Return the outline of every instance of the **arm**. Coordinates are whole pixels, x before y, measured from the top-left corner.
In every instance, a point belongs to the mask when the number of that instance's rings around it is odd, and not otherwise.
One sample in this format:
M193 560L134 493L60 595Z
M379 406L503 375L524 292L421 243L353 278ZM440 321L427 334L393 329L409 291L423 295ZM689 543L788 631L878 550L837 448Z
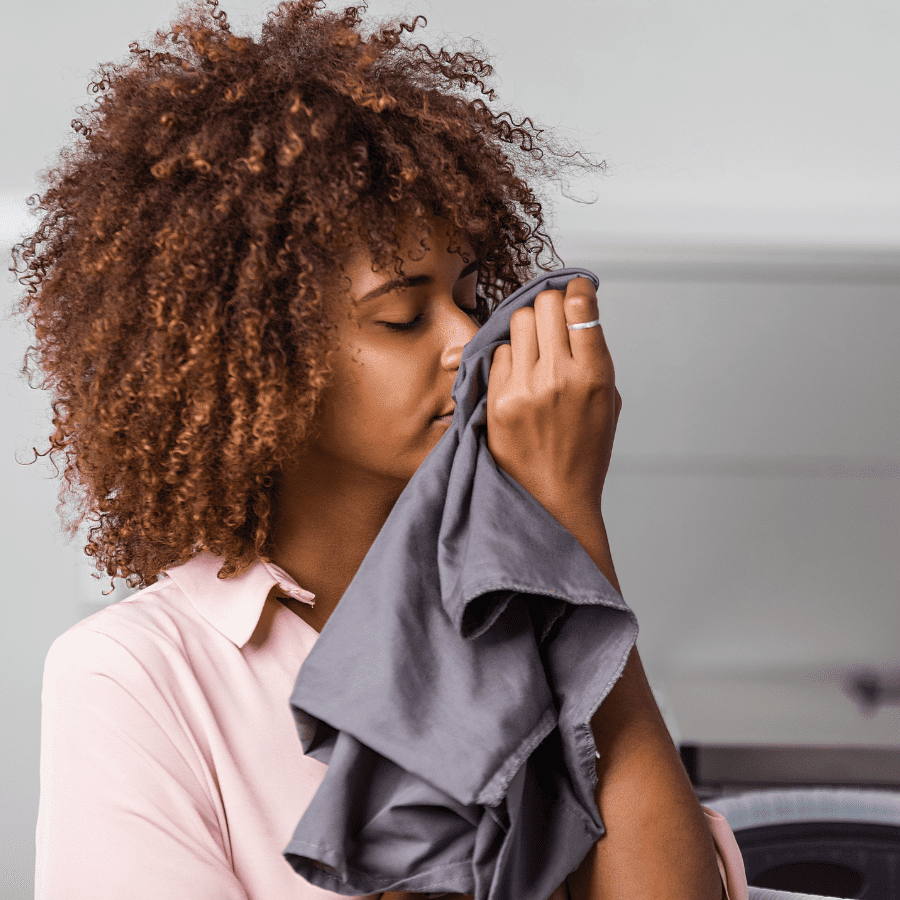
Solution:
M596 763L598 781L595 798L607 831L567 880L570 900L727 900L709 827L653 696L635 646L618 681L592 719L592 729L600 758ZM575 507L571 500L555 503L545 500L546 509L573 534L611 584L621 593L611 557L605 526L598 510ZM384 893L380 900L424 900L420 893ZM554 892L550 900L567 900L564 884ZM467 900L466 895L446 895L442 900Z
M488 385L487 444L496 464L515 479L576 538L601 571L618 590L601 509L601 500L621 405L611 356L601 326L570 330L567 325L594 323L599 315L594 283L580 277L568 281L565 291L547 289L536 296L533 308L519 307L510 318L510 343L495 348ZM573 900L654 900L719 900L724 895L711 833L648 685L635 646L621 676L591 721L598 752L596 801L607 831L568 880Z
M639 897L643 900L720 900L725 894L716 859L715 847L703 813L651 691L635 645L622 674L590 722L600 758L595 762L598 779L595 797L607 831L568 880L572 900L614 900ZM612 562L606 531L599 511L574 511L571 506L549 511L575 536L612 585L621 593Z

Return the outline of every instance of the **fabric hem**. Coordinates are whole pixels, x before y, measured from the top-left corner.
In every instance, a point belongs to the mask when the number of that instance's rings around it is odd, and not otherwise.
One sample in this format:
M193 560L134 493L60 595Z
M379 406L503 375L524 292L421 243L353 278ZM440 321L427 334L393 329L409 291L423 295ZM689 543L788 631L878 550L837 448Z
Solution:
M445 889L459 893L474 893L474 882L471 860L462 860L449 863L400 879L395 877L367 872L349 865L333 850L293 839L282 853L296 873L315 886L348 896L389 891L403 891L420 892L432 889ZM336 864L340 863L345 875L333 865L330 872L316 864L328 865L326 859ZM310 849L320 852L321 858L315 859L309 855ZM452 881L460 875L469 876L464 882Z
M596 770L597 750L590 723L593 717L620 678L635 647L639 631L633 611L627 610L632 632L628 645L615 672L606 682L599 698L590 708L586 717L576 728L576 740L579 750L580 761L588 775L588 779L592 792L596 787L597 779ZM583 706L586 697L595 695L602 678L595 680L583 694L579 705Z
M550 733L557 724L556 710L551 707L545 710L534 729L522 742L516 752L512 754L481 790L474 800L476 804L492 807L497 806L505 797L509 786L516 774L534 750Z

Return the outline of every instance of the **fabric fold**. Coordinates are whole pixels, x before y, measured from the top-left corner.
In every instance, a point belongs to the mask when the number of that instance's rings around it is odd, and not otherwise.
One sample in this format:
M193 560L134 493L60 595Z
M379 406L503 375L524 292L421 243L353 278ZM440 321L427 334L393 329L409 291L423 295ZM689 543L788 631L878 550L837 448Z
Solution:
M327 773L283 854L295 871L314 884L345 895L386 891L451 891L472 894L479 900L546 900L604 832L593 797L595 749L589 721L622 672L638 634L637 618L576 540L528 491L497 467L487 447L485 430L488 375L494 348L509 341L510 315L546 289L563 290L572 278L583 275L599 286L597 275L585 269L569 268L541 275L506 298L465 347L452 392L456 406L452 424L407 485L298 674L290 702L304 752L327 764Z

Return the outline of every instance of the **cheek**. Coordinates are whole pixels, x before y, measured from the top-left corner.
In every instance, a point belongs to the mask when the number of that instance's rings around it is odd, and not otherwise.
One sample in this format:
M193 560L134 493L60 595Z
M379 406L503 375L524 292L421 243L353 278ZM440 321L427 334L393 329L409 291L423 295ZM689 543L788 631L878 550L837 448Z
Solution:
M336 368L336 383L328 398L326 422L331 441L339 444L346 450L372 447L400 434L408 423L412 407L410 402L415 392L415 373L406 370L396 359L385 359L384 354L361 354Z
M367 415L389 415L393 412L409 414L416 410L416 400L427 388L427 381L418 355L398 349L393 351L377 351L359 352L352 364L352 370L345 372L347 392L354 398L354 405Z

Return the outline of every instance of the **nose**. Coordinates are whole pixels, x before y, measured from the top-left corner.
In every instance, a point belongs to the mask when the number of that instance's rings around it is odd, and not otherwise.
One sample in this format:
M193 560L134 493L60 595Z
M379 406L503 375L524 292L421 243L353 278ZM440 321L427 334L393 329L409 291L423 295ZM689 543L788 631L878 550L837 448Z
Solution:
M464 347L478 331L480 326L471 318L472 310L459 307L451 298L447 305L440 331L443 342L442 357L442 367L449 370L454 370L459 368Z

